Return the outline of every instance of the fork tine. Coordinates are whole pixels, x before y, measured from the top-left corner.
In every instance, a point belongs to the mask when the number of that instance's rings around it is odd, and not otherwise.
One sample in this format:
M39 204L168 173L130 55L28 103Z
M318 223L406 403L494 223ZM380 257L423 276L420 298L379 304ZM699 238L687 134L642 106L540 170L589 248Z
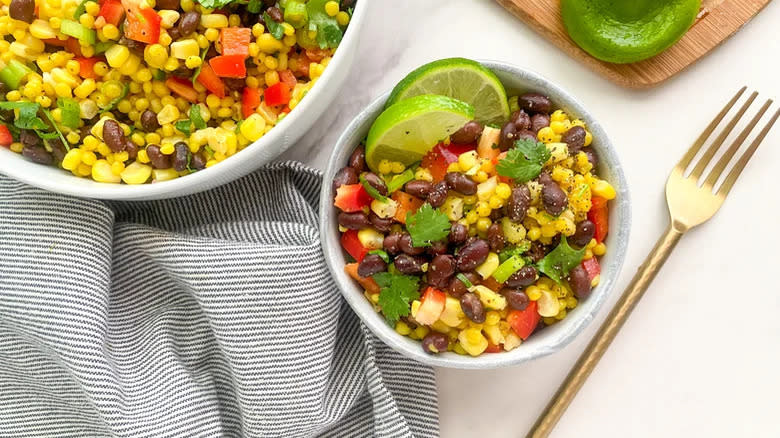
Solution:
M743 105L712 144L705 152L699 160L692 172L688 175L696 181L702 174L708 164L731 132L747 110L757 97L758 93L754 91Z
M765 103L730 146L710 172L704 184L712 188L723 171L742 145L747 137L752 131L769 108L773 101L769 98Z
M734 166L727 177L722 184L717 193L719 195L724 197L727 196L736 181L755 152L757 148L761 143L780 116L780 109L778 109L768 123L754 140L744 154L740 158Z
M711 122L694 143L680 161L677 166L684 172L700 149L718 125L740 97L746 91L747 87L743 86Z

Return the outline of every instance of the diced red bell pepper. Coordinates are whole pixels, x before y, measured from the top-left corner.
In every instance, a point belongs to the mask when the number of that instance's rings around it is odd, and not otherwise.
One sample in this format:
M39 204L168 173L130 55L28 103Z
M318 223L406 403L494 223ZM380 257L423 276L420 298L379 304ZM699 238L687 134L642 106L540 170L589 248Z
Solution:
M499 353L503 351L502 347L499 345L493 344L492 342L488 341L488 345L484 352L487 353Z
M10 146L13 142L13 137L10 131L6 125L0 124L0 146L4 146L6 147Z
M198 94L196 90L192 87L191 82L177 77L172 76L165 80L166 85L170 90L192 103L198 103Z
M290 102L291 96L291 90L289 86L282 82L278 83L265 89L264 94L264 98L266 105L272 106L281 105L285 105Z
M220 33L220 40L222 47L222 55L239 55L245 57L249 56L249 47L251 36L251 29L242 27L228 27L222 29Z
M601 243L608 233L609 225L609 214L607 206L608 200L602 197L594 196L591 200L592 206L588 214L588 219L595 224L595 231L594 236L597 242Z
M421 324L430 325L434 323L439 319L444 309L446 301L446 294L443 292L432 287L428 287L424 292L420 301L420 305L414 317L415 320Z
M342 246L348 254L360 263L370 250L368 248L364 247L358 238L357 230L348 230L343 233L340 240Z
M286 84L292 88L297 84L297 80L291 70L287 69L278 72L280 81Z
M467 145L451 144L447 146L443 144L438 144L427 154L422 158L421 166L428 169L432 174L434 181L442 181L447 172L447 169L450 164L457 161L460 154L476 149L476 145L471 144Z
M583 270L584 268L587 273L590 281L593 281L594 278L600 274L601 270L600 265L596 257L591 257L591 258L583 261L582 264Z
M119 26L124 15L124 8L119 0L104 0L101 4L101 6L97 16L104 18L106 22L118 27Z
M242 113L244 118L247 118L254 113L256 109L260 106L261 100L261 94L259 89L255 88L245 87L242 92Z
M158 42L161 28L160 26L161 18L153 8L141 8L135 4L128 4L131 0L127 0L123 4L127 12L127 15L124 27L124 33L126 37L137 41L149 44L154 44Z
M541 318L537 310L538 306L536 301L531 301L524 310L513 310L509 312L506 319L510 326L517 335L524 340L525 340L532 334Z
M202 85L210 92L220 98L225 98L225 86L223 82L216 74L209 63L204 63L198 76L197 77L197 81Z
M238 78L242 78L246 77L246 67L244 61L246 57L239 55L223 55L214 57L209 60L209 63L215 74L220 77Z
M79 63L80 67L79 72L79 76L83 78L90 78L95 79L98 77L94 70L94 65L98 62L102 60L97 57L86 58L82 57L78 57L74 59Z
M353 184L349 185L343 185L337 189L337 193L335 197L334 204L335 206L345 212L355 212L360 211L364 208L369 206L372 200L371 196L366 191L362 184Z

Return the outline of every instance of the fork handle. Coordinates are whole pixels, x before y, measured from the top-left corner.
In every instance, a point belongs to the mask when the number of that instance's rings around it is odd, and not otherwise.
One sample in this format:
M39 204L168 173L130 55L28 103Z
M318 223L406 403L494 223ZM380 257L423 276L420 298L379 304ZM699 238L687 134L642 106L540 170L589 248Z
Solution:
M602 357L655 277L682 236L684 232L676 230L671 224L660 238L626 289L613 308L595 336L581 355L527 436L527 438L544 438L548 436Z

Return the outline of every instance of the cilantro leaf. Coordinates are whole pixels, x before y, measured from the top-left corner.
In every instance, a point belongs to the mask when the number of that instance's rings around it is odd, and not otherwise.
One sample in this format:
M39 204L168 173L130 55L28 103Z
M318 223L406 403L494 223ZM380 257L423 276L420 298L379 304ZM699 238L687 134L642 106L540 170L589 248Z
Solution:
M559 283L566 277L573 268L580 264L587 248L575 250L569 246L565 236L561 236L561 240L558 246L537 263L538 270L543 273L553 280Z
M197 0L195 1L205 8L212 9L218 9L223 7L236 0Z
M316 41L321 49L332 48L337 48L343 37L343 32L338 23L335 17L329 16L325 11L325 5L328 0L309 0L307 4L307 11L309 18L309 24L308 28L317 32Z
M551 155L546 146L542 143L527 139L523 139L515 142L515 147L507 151L506 157L499 161L496 167L497 173L502 176L512 178L521 183L529 181L537 177L541 172L544 165Z
M78 128L80 117L80 107L76 100L72 98L57 98L57 107L61 110L62 125L72 129Z
M206 123L202 117L200 109L201 109L199 104L193 104L190 108L190 113L189 111L190 118L193 124L196 129L203 129L207 127Z
M259 14L262 9L263 3L262 5L262 0L249 0L247 7L248 12L255 14Z
M107 112L112 111L120 101L122 101L127 95L129 91L129 84L124 82L122 92L119 96L112 100L102 109L101 114Z
M180 131L186 135L190 135L191 131L191 121L187 119L177 121L174 125L176 130Z
M49 110L43 109L42 111L49 121L51 125L58 135L60 139L66 150L70 150L69 144L68 142L57 125L54 119Z
M202 49L200 53L201 63L195 70L191 78L191 82L192 82L194 86L202 70L204 62L206 62L205 59L206 54L209 48ZM155 78L159 80L165 80L165 75L163 71L162 79ZM162 72L162 70L157 70L158 72Z
M274 21L272 17L267 12L263 12L263 17L266 27L271 35L278 40L281 40L284 36L284 29L281 23Z
M40 104L29 102L0 102L0 109L12 110L17 109L20 111L14 121L14 126L20 129L46 129L50 128L46 124L37 114L40 108Z
M373 275L373 278L380 287L380 291L378 303L387 321L391 324L395 324L400 317L409 315L410 311L410 301L420 298L419 287L419 277L394 274L387 272L382 272Z
M406 225L411 237L414 247L431 246L432 242L438 241L446 238L449 234L451 226L450 222L446 214L437 209L433 209L430 204L426 203L413 214L407 212Z
M502 263L508 259L514 256L521 257L523 253L527 252L531 246L529 241L525 240L516 246L507 247L499 252L499 259Z

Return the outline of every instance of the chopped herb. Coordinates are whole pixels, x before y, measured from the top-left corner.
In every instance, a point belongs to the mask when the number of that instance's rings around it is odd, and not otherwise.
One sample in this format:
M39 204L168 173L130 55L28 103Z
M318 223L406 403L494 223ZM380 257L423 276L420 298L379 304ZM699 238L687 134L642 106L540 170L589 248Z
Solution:
M378 250L373 250L368 252L368 254L372 254L380 256L381 259L386 263L390 263L389 255L383 250L382 250L376 249Z
M457 273L456 278L462 282L466 287L467 289L473 287L473 285L467 277L462 273Z
M529 241L525 240L516 246L507 247L499 253L499 259L502 263L508 259L514 256L521 256L530 249L531 245Z
M129 83L124 83L123 89L120 95L116 98L109 102L107 106L101 110L101 114L113 110L120 101L124 99L127 95L129 91Z
M0 109L12 110L17 109L20 111L14 121L14 126L20 129L28 129L45 130L49 128L47 124L37 115L40 108L40 104L29 102L0 102Z
M100 41L95 44L95 55L103 53L109 49L115 43L112 41L108 41L104 42Z
M174 125L175 129L185 134L186 135L190 135L191 131L191 121L188 119L178 120Z
M166 74L163 70L159 69L152 69L152 75L155 80L164 81L166 78ZM196 71L196 73L200 73L200 66ZM194 82L195 78L193 78Z
M580 264L587 248L575 250L569 246L565 236L561 236L561 240L558 246L537 263L538 270L543 273L553 280L559 283L566 277L573 268Z
M266 27L271 35L278 40L281 40L284 36L284 28L281 23L274 21L272 17L267 12L263 12L263 17Z
M57 98L57 106L61 112L61 123L65 126L72 129L77 129L80 121L80 107L76 100L72 98Z
M359 177L360 182L368 194L373 198L382 202L387 202L387 197L383 195L366 180L362 173Z
M515 255L510 257L506 260L494 271L492 275L494 279L500 283L504 283L511 276L525 265L525 262L522 257Z
M219 9L229 4L234 2L236 0L195 0L205 8L212 9Z
M45 115L58 135L64 146L68 151L70 150L68 142L58 127L51 114L49 110L45 109L42 109L43 114Z
M518 183L523 183L531 180L539 175L544 165L551 155L546 146L542 143L527 139L523 139L516 142L514 148L507 151L506 157L499 161L495 169L499 175L515 179Z
M437 209L433 209L430 204L425 203L413 214L407 212L406 224L414 247L432 246L432 242L442 240L448 236L451 228L450 221L446 214Z
M343 32L335 17L330 17L325 11L325 5L328 0L309 0L307 4L307 10L309 18L309 24L308 29L317 32L316 37L316 41L321 49L332 48L337 48L343 37Z
M85 13L86 11L86 3L92 0L82 0L82 1L78 6L75 11L73 15L74 20L79 20L81 15Z
M199 104L193 104L190 108L190 113L189 111L190 118L196 130L197 129L204 129L208 126L201 115L200 106Z
M201 50L200 55L201 60L201 64L196 68L191 80L193 84L194 85L198 77L202 70L203 65L205 62L205 57L209 47L205 47L207 48ZM164 75L164 71L163 74L163 78L159 80L165 79ZM161 71L163 70L158 70Z
M388 323L394 324L403 316L409 315L410 311L410 302L419 298L419 277L394 274L387 272L382 272L373 275L373 278L380 287L380 291L378 303Z
M263 5L262 0L249 0L247 7L248 12L255 14L259 14L261 12L262 8Z

